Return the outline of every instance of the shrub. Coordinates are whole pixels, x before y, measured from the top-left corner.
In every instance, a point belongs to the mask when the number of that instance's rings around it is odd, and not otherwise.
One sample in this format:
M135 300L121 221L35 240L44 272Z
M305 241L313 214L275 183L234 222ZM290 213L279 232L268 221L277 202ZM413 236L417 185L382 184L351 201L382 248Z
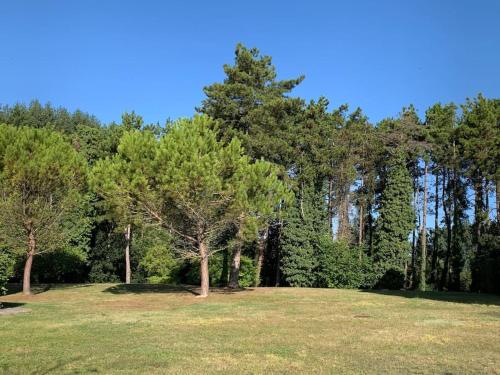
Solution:
M158 243L146 248L144 256L140 262L140 267L145 270L147 282L154 284L167 283L174 283L176 280L177 274L179 267L179 262L174 259L172 251L167 244L160 244Z
M328 237L321 238L318 258L319 264L317 272L317 283L319 287L338 288L360 288L371 287L374 282L374 276L371 259L366 256L363 248L355 247L350 247L344 242L333 241Z
M13 270L14 262L12 255L6 250L0 248L0 295L5 294L7 290L6 285L8 281L13 274ZM0 306L1 308L1 303Z

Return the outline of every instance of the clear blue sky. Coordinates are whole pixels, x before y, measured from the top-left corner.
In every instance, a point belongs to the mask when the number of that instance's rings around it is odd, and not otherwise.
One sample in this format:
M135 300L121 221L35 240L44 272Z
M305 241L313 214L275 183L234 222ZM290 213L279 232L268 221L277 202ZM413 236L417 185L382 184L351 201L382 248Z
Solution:
M119 120L122 112L134 109L149 122L192 115L195 107L203 98L202 87L223 79L222 65L233 61L234 48L237 42L258 47L262 53L273 56L280 78L290 78L305 73L306 79L295 94L310 100L324 94L334 106L344 103L362 107L372 121L397 114L402 106L413 103L422 115L433 102L461 101L482 91L487 97L500 97L500 0L356 1L127 1L3 1L0 12L0 103L29 102L32 98L73 109L79 108L94 114L103 121Z

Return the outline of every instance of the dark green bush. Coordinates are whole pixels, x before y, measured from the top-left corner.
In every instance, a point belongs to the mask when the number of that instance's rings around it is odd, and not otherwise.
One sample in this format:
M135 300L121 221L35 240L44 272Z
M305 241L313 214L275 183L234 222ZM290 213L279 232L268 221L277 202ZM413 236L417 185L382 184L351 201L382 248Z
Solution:
M351 247L347 244L343 242L332 241L330 238L325 236L320 240L320 248L318 252L317 286L321 287L336 288L362 288L371 287L374 282L374 275L370 258L366 256L363 248L355 247Z

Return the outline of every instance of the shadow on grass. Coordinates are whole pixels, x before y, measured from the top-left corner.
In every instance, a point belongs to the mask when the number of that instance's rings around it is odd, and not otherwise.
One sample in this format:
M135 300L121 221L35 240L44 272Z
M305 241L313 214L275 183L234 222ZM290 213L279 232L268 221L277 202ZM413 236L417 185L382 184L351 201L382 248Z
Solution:
M107 293L118 294L147 294L158 293L173 294L177 293L180 294L188 292L194 295L198 295L200 293L196 292L196 287L187 286L173 285L151 284L119 284L112 286L105 289L101 292Z
M92 284L64 284L53 283L49 284L31 284L31 291L34 295L43 293L49 290L66 289L74 289L88 287L92 286ZM6 295L14 294L22 291L22 284L7 284L7 291Z
M1 309L5 309L21 307L25 305L25 303L13 302L4 302L0 301L0 307Z
M362 292L371 293L390 296L394 296L408 298L415 298L432 300L436 301L457 303L470 304L476 304L487 305L500 306L500 296L491 294L470 293L460 292L449 292L427 291L428 292L414 291L388 290L362 290Z
M118 284L102 290L102 292L116 294L151 294L155 293L176 294L189 293L196 296L199 295L198 288L197 286L187 285L176 285L154 284ZM211 288L209 293L216 294L232 294L244 291L250 291L253 289L246 289L242 288L238 289L220 288Z

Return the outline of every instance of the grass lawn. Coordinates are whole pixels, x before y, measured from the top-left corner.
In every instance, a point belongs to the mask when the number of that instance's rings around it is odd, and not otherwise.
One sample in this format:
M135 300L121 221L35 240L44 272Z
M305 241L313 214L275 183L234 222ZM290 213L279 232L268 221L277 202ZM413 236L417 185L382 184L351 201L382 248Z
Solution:
M0 373L10 374L83 373L153 374L170 373L179 374L324 373L399 373L442 374L477 373L500 374L500 296L454 293L373 292L325 289L261 288L231 293L216 290L206 299L198 299L188 290L173 287L109 284L93 285L59 285L26 298L16 293L0 298L9 307L22 307L30 311L11 315L0 314Z

